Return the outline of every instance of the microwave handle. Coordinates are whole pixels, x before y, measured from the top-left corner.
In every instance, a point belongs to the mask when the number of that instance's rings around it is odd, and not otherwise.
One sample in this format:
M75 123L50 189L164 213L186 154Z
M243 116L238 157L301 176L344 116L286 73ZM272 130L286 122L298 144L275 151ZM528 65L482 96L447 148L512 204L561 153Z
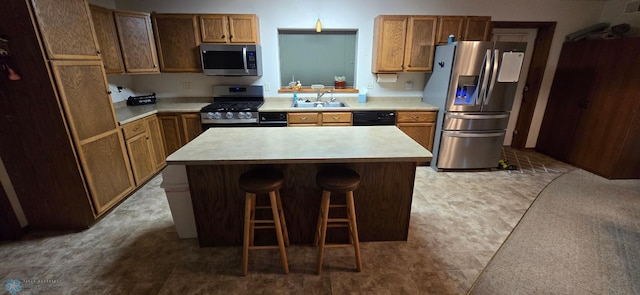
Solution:
M249 74L247 63L247 48L245 47L243 47L242 51L243 57L244 69L245 73Z

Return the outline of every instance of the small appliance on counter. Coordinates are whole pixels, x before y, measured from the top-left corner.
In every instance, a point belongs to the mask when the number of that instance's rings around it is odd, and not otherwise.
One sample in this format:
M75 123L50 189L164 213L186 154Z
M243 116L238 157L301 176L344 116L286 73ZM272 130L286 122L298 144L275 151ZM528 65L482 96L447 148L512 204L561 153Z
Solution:
M134 96L129 96L127 99L127 105L133 106L140 105L151 104L155 104L156 100L155 93L150 94L152 95Z

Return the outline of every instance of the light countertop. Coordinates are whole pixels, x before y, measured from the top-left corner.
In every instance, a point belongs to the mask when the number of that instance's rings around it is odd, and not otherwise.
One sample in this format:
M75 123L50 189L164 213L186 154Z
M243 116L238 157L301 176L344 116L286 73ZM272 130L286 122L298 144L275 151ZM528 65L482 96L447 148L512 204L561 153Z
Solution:
M167 164L204 165L235 164L280 164L303 163L346 163L369 162L429 162L433 155L395 126L333 126L324 128L314 127L274 127L270 128L252 127L224 128L211 128L172 154L167 159Z
M265 98L265 102L259 109L260 112L306 112L329 111L344 111L349 112L354 111L377 110L416 111L437 111L438 107L422 102L420 97L396 98L388 98L384 97L376 98L369 98L366 103L359 103L357 99L352 97L342 98L337 98L336 101L344 102L349 106L337 108L293 108L291 99L282 97L276 97L272 98ZM201 108L211 103L212 98L175 98L173 99L158 99L158 103L138 106L128 106L123 102L119 102L114 104L117 119L121 125L125 124L156 113L167 113L174 112L178 113L199 112Z

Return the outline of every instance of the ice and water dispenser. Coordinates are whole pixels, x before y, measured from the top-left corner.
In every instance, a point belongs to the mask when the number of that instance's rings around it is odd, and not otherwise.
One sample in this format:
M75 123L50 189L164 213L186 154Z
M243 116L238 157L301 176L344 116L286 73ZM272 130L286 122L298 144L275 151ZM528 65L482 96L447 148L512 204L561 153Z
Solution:
M478 82L479 76L459 76L458 80L458 84L456 89L455 104L458 105L471 105L475 104L475 100L478 96Z

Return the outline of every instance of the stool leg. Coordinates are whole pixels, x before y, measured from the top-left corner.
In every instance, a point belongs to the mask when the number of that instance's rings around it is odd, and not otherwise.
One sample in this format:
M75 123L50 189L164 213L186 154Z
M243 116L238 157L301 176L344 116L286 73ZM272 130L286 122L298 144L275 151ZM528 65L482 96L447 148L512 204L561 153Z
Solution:
M354 253L355 251L357 269L359 272L362 271L362 264L361 260L359 240L356 220L353 193L353 191L349 191L347 194L347 203L350 229L352 241L354 245Z
M325 243L327 227L328 215L329 211L330 199L331 192L327 191L323 191L321 205L320 214L319 218L321 218L320 229L320 234L318 251L317 258L317 273L320 274L322 270L324 249L325 247Z
M276 192L273 191L269 193L272 210L276 233L283 266L284 274L289 272L287 259L283 236L282 229L278 212Z
M249 245L250 247L254 246L255 225L256 213L256 194L251 194L250 199L251 197L250 220L250 228L249 232L250 236L249 237Z
M249 246L250 232L252 220L251 218L252 212L252 195L255 196L255 195L246 192L245 203L244 229L243 250L243 275L247 276L248 270L248 264Z
M277 190L276 193L276 197L279 215L280 220L282 228L282 232L284 237L284 242L286 246L289 246L290 244L289 240L288 231L284 214L284 212L280 195L279 190Z
M314 245L318 247L319 243L321 233L323 216L324 216L324 212L323 208L324 208L323 204L324 200L322 197L321 200L320 207L318 215L317 222L316 230L314 238Z

